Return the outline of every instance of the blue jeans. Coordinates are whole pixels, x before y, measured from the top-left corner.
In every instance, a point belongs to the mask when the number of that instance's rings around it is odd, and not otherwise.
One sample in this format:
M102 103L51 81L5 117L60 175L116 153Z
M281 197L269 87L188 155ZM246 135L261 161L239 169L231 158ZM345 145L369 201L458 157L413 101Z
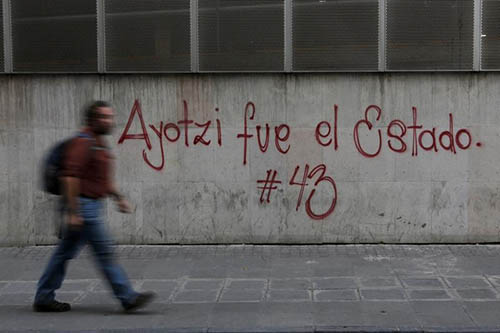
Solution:
M75 257L84 245L88 242L92 246L96 259L98 265L110 284L115 295L123 305L126 305L134 300L138 293L134 291L125 273L117 263L114 258L112 241L104 224L101 218L102 201L88 198L79 197L79 212L84 221L83 226L77 230L68 228L64 231L63 236L58 245L38 283L35 298L35 304L46 304L55 299L55 291L61 287L66 271L67 261Z

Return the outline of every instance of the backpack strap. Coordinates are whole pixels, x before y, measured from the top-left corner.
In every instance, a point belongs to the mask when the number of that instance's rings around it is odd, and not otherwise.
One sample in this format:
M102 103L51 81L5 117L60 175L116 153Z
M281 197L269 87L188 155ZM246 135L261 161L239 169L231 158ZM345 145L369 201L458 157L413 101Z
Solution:
M97 140L93 137L86 133L82 132L81 132L76 136L82 138L87 138L91 140L92 142L91 150L109 150L109 147L103 146L105 147L101 147L97 145Z
M90 140L91 141L90 152L89 151L90 156L88 156L87 162L87 166L90 161L93 156L94 158L95 151L99 149L99 148L97 145L96 139L87 133L81 132L79 134L78 132L77 138L86 138Z
M94 138L90 135L87 133L82 132L78 133L77 137L80 138L86 138L91 140L94 145L96 144L96 139Z

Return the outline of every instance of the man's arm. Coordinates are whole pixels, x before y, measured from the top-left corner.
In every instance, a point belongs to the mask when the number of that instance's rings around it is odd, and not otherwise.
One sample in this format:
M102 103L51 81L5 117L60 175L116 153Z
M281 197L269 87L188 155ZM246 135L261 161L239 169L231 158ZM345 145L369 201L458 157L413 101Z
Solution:
M125 213L132 213L132 208L130 204L120 192L119 192L115 183L111 183L110 188L109 195L113 197L118 206L120 212Z

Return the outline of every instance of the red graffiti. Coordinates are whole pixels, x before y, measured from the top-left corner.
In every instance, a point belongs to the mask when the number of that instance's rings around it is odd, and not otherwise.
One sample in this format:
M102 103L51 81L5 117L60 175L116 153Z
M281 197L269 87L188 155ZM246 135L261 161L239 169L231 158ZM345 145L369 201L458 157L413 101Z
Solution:
M248 120L254 120L256 109L254 102L248 102L245 107L244 113L243 128L243 133L238 133L237 136L238 139L243 139L243 165L247 165L248 147L248 143L249 139L253 138L254 134L249 133ZM282 147L281 143L286 143L290 137L291 132L291 128L286 124L282 124L274 127L275 137L275 144L276 150L282 154L287 154L291 146ZM262 125L256 125L257 139L260 150L264 153L266 152L268 147L269 141L269 124L267 123L265 124L266 130L266 138L263 144L261 141L260 132Z
M456 143L457 145L460 149L464 150L468 149L471 145L472 143L472 139L471 135L468 130L464 129L460 129L457 133L455 137ZM464 134L467 138L467 144L463 144L461 140L461 138Z
M260 151L261 150L264 154L267 150L269 145L270 128L269 124L266 123L265 128L266 132L265 141L263 145L261 141L261 136L260 129L261 131L261 126L259 125L256 126L257 135L257 139Z
M355 124L354 131L353 136L354 134L354 139L355 145L358 151L364 156L368 158L372 158L378 156L381 150L382 146L382 136L380 128L377 130L378 134L378 149L373 153L369 153L364 150L361 145L359 138L359 126L363 124L367 126L368 130L371 131L374 124L368 120L368 114L370 110L374 109L377 113L376 121L379 121L381 116L382 111L381 108L375 105L369 105L365 111L365 119L359 121Z
M338 150L338 106L334 104L334 113L333 132L333 137L334 138L329 138L332 131L332 127L328 121L322 121L317 124L315 131L315 137L318 144L325 147L330 146L334 142L334 150ZM321 128L325 126L322 125L326 125L327 132L322 134ZM325 139L328 138L330 139L325 142L321 139Z
M332 187L333 191L333 197L330 205L328 209L323 213L318 214L312 211L311 205L311 201L314 196L316 192L316 188L312 189L306 202L305 207L306 212L309 217L314 220L319 220L323 219L327 217L334 212L336 204L337 198L337 190L335 181L330 176L325 176L326 172L326 165L322 164L318 165L309 172L309 165L305 164L303 176L301 182L296 182L295 179L300 168L300 166L296 167L293 175L289 183L291 185L296 185L300 186L300 190L298 198L296 208L297 212L302 202L303 194L306 186L308 186L307 179L311 179L315 177L317 173L321 173L314 184L315 187L319 185L321 182L325 182L329 183Z
M310 218L314 220L320 220L325 218L334 212L337 199L337 190L335 181L330 177L325 175L326 173L326 167L323 163L315 167L309 172L310 166L306 163L302 178L298 183L296 179L301 166L296 166L294 173L289 182L289 185L293 185L300 186L300 189L297 201L296 210L297 212L302 204L304 192L306 187L309 186L308 179L312 179L319 175L314 183L314 187L310 192L305 204L305 211ZM328 209L322 213L313 212L311 206L311 202L316 193L316 187L323 182L332 185L333 195L331 203ZM264 185L256 187L261 190L260 203L270 203L270 198L272 190L277 190L277 184L281 184L281 181L277 180L277 171L270 169L267 173L266 179L257 180L257 184L262 184Z
M146 129L142 114L142 112L139 101L135 100L125 128L117 144L122 144L125 140L130 139L144 139L149 150L152 148ZM137 112L140 120L142 130L143 134L128 134L129 129L132 123L134 117Z
M165 159L165 155L164 150L162 138L163 132L163 123L161 120L160 124L160 128L159 130L154 127L154 125L150 125L150 127L155 133L158 136L161 150L161 162L160 166L155 166L151 163L147 157L145 150L143 150L143 158L146 163L152 168L158 171L162 170L164 166Z
M385 149L389 152L401 154L411 150L411 155L415 157L422 151L448 151L455 154L474 146L481 148L483 143L473 141L470 131L465 128L455 129L453 114L448 113L448 125L446 129L426 128L418 120L418 109L412 106L411 121L406 122L400 119L392 119L385 129L381 121L383 109L373 103L365 109L363 118L355 123L353 135L355 149L364 157L373 158L377 156ZM182 142L186 147L215 145L222 146L222 128L220 119L199 122L190 118L187 100L183 100L183 111L182 118L176 122L160 122L146 126L139 101L135 100L126 125L117 144L121 144L128 140L143 140L145 145L142 154L143 161L151 168L160 172L165 166L168 144ZM306 213L312 220L322 220L334 212L337 200L337 188L334 179L327 175L327 168L325 164L320 164L311 169L310 165L306 163L303 168L297 165L289 182L289 186L299 186L300 190L297 198L296 211L303 205ZM236 135L236 139L243 139L243 165L247 165L249 144L256 144L261 153L266 154L273 140L277 153L286 154L292 149L289 141L292 135L292 128L284 123L273 127L268 123L253 123L256 113L256 105L250 101L245 105L242 131ZM335 152L339 148L338 126L338 105L333 106L333 119L318 122L312 134L316 143L323 147L332 147ZM269 203L272 194L282 182L278 178L278 171L269 169L265 179L257 180L261 203ZM312 209L312 202L317 196L318 186L327 187L333 192L328 208L324 207L320 212ZM153 163L150 155L154 155L151 151L155 146L148 133L148 128L156 135L159 145L159 157ZM139 119L140 133L129 133L131 125L135 119ZM365 135L367 141L374 144L371 149L363 145L359 135ZM209 136L209 130L213 123L216 129L217 141ZM215 114L219 115L219 108L215 108Z
M210 145L211 141L211 140L206 141L205 136L209 128L211 121L208 121L208 122L201 124L195 122L195 125L199 127L204 129L201 135L196 135L194 139L194 143L195 145L201 142L202 144L207 146Z
M216 119L217 133L217 137L218 145L221 146L222 146L222 132L221 123L219 119ZM215 111L218 112L219 112L219 108L216 108Z
M390 138L394 138L398 140L399 142L400 148L395 148L392 143L390 139L388 142L389 148L394 151L400 153L402 153L406 151L407 147L406 143L399 137L405 135L407 131L407 128L405 124L400 120L394 120L390 122L390 123L387 130L387 134ZM401 132L400 136L396 134L391 130L395 127L398 127Z
M277 185L275 184L281 184L281 181L277 180L276 181L277 171L275 170L267 170L267 176L265 180L258 180L257 183L260 184L264 184L263 186L259 186L258 189L262 190L260 198L260 202L262 203L265 201L270 204L270 196L272 191L277 189ZM264 197L267 190L267 197L265 200Z
M242 138L244 139L243 156L243 164L246 165L247 161L247 148L248 144L247 143L248 139L253 137L253 134L248 134L248 130L247 119L253 120L255 115L255 106L253 102L248 102L245 108L244 117L244 133L237 134L237 138ZM251 115L247 118L249 109L253 110L252 111Z
M180 137L181 132L180 131L179 127L176 124L172 123L167 123L164 127L164 132L165 138L169 141L173 143L177 141ZM174 129L176 133L176 136L173 138L169 137L168 134L168 129L170 129L170 128Z
M436 143L436 128L431 129L433 130L424 130L420 133L419 138L419 143L422 148L427 151L434 150L436 153L438 150ZM423 140L425 134L429 134L432 141L432 142L430 146L426 146L424 145Z
M462 150L470 148L472 144L472 137L468 129L459 129L455 135L453 114L449 113L449 129L437 133L436 127L429 129L423 129L423 125L418 124L418 111L416 107L412 107L412 121L411 125L406 125L402 120L398 119L392 120L388 125L386 134L388 138L387 145L390 151L397 153L403 153L407 150L408 144L405 137L408 131L412 132L411 140L412 156L418 156L419 148L424 150L437 152L441 149L456 154L457 152L457 147ZM377 112L376 121L379 121L382 113L382 109L375 105L370 105L365 112L365 118L357 122L354 128L354 142L357 149L363 156L371 158L378 156L382 150L383 142L381 128L377 129L378 135L378 149L373 153L367 152L361 145L359 138L360 125L365 125L370 132L373 127L373 123L368 120L368 112L373 109ZM425 144L423 140L427 137L431 140L431 144ZM481 148L481 143L477 142L476 146Z
M142 154L144 161L147 165L155 170L160 171L164 168L165 164L166 149L164 148L163 137L167 142L174 143L180 139L181 133L181 127L184 132L184 145L189 148L191 141L195 146L200 144L208 147L212 141L206 137L212 121L210 120L204 123L197 122L189 118L189 111L187 102L183 100L183 118L176 123L170 122L165 123L161 121L158 129L153 123L149 125L158 138L160 149L160 161L159 165L155 165L151 162L144 148ZM147 149L151 151L153 147L144 120L141 107L139 101L135 100L126 125L117 144L121 144L128 140L144 140ZM142 133L136 134L129 134L129 131L136 114L137 114L141 125ZM222 132L220 119L216 119L217 135L217 142L220 147L222 144ZM190 130L194 130L188 126L194 124L201 131L195 135L191 140ZM218 108L214 111L219 112Z
M275 128L275 139L276 137L275 144L276 148L280 153L285 154L289 151L290 147L290 145L285 149L281 148L280 142L285 142L289 139L290 135L290 131L291 131L289 126L285 124L283 124L276 127ZM284 132L286 132L284 136L279 135L282 131L283 130L287 130Z

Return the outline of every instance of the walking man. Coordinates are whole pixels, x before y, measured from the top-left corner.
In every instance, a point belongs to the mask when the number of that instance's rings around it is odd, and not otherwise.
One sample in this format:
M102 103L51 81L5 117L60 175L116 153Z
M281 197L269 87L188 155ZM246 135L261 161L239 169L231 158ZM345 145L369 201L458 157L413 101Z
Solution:
M86 125L78 136L67 145L62 164L62 183L65 187L63 192L66 206L65 226L62 237L45 270L38 283L33 307L36 312L62 312L71 310L71 304L55 301L55 291L60 288L65 276L67 261L75 257L81 248L88 242L91 246L100 269L111 286L114 293L126 311L140 308L151 302L155 294L150 292L140 293L134 291L126 275L114 258L112 241L105 226L101 212L104 198L110 195L114 198L120 212L131 213L131 207L127 200L119 193L112 179L112 155L103 137L110 133L113 127L114 110L109 103L102 101L95 101L85 109L85 117Z

